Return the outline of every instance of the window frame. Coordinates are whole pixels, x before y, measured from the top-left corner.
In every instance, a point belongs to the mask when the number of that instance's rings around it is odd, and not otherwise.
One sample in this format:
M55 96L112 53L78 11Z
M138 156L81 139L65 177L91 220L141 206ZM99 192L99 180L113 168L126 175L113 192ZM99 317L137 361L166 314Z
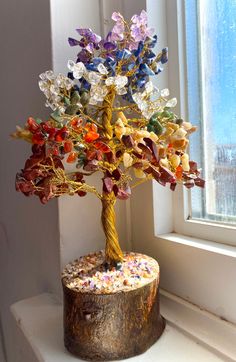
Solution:
M175 111L185 119L187 119L188 100L187 87L187 69L185 25L185 15L184 0L178 0L170 1L168 0L166 8L167 14L168 44L170 51L170 55L168 64L169 84L170 93L178 98L178 105ZM191 191L179 186L178 189L174 192L172 200L172 211L173 215L172 226L172 230L169 229L170 232L212 241L223 244L235 246L236 244L236 224L235 226L218 222L212 222L199 219L199 220L190 218L191 212ZM160 232L157 231L156 236L160 236ZM176 11L172 11L174 6L176 6ZM178 67L176 63L176 58L178 62Z
M173 192L154 181L145 183L133 190L131 199L127 201L130 205L130 214L125 216L129 220L131 232L131 243L133 251L142 252L157 259L161 269L160 284L161 288L188 301L201 308L236 324L236 313L234 301L236 297L235 279L236 269L236 248L231 246L175 233L174 228L174 208L173 198L179 196L178 191ZM161 89L169 87L169 80L177 86L172 91L173 96L177 95L174 90L179 88L179 71L176 73L178 54L178 48L175 40L178 29L177 24L177 0L149 0L129 1L121 0L124 6L124 14L128 17L146 8L148 15L149 26L155 28L158 35L157 51L168 44L170 52L169 62L165 66L165 71L158 75L157 86ZM126 13L126 4L131 8ZM173 58L177 53L177 58Z

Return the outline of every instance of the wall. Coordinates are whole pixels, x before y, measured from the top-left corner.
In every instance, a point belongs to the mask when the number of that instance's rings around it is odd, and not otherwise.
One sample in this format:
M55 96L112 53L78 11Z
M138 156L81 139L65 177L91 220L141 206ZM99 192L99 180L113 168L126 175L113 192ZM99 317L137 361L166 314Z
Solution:
M29 115L39 115L44 117L48 114L44 106L44 98L38 88L38 74L51 67L50 12L48 0L35 1L25 0L5 0L0 2L0 37L1 51L0 62L1 76L1 114L0 171L0 277L0 330L3 334L7 352L8 362L16 362L20 360L22 344L20 345L15 331L16 327L8 307L16 301L48 290L58 293L60 287L59 282L58 213L56 200L45 206L41 205L36 198L26 198L21 194L15 192L14 181L16 172L23 167L25 159L30 153L30 146L24 142L11 140L9 134L15 130L15 125L24 123Z

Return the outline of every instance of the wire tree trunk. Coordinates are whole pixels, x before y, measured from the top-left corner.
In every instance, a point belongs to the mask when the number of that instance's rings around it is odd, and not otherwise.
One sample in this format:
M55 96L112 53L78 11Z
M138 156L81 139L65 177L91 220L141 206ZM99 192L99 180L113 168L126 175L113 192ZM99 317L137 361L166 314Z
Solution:
M107 95L104 100L103 105L104 110L103 111L103 122L104 133L105 137L109 140L112 139L113 135L113 128L111 123L112 121L112 110L113 104L115 97L115 91L113 90L111 90Z
M105 256L106 260L109 264L115 264L123 260L123 254L119 244L119 240L118 235L116 228L116 219L114 206L116 201L116 199L113 193L108 194L104 193L102 199L102 212L101 219L103 228L106 238Z
M118 235L116 228L115 215L115 211L114 207L116 200L116 198L113 192L109 193L103 193L102 200L102 214L101 219L103 228L106 238L105 256L106 260L109 264L115 264L123 260L123 254L119 244L119 240ZM112 115L112 109L115 97L115 92L113 88L108 94L104 100L103 105L104 108L103 113L103 122L104 134L108 141L113 138Z

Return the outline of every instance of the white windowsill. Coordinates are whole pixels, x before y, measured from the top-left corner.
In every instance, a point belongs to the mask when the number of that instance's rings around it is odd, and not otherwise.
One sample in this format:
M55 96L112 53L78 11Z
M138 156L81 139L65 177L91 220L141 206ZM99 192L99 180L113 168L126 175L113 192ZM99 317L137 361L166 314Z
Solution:
M168 234L163 234L157 235L157 237L163 239L177 243L193 247L222 255L231 257L236 258L236 247L234 246L224 244L216 242L188 236L176 233L166 233Z
M160 339L145 353L139 356L129 359L135 362L179 362L204 362L235 361L236 351L235 341L236 339L236 327L206 312L201 311L200 309L164 291L161 291L161 308L162 314L167 320L167 325L165 331ZM43 294L38 296L17 302L11 308L13 314L19 327L23 333L26 339L31 346L39 362L65 362L80 361L65 350L63 344L62 313L62 306L55 296L48 294Z

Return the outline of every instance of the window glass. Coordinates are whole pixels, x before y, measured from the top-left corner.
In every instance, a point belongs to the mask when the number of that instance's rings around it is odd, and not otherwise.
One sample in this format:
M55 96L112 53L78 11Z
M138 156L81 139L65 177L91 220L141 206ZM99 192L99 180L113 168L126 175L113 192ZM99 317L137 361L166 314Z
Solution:
M197 160L203 170L203 175L206 180L206 186L204 190L196 189L191 190L191 218L209 220L219 222L236 223L236 0L185 0L186 41L188 92L188 116L191 123L198 125L199 131L192 138L190 151L192 159Z

